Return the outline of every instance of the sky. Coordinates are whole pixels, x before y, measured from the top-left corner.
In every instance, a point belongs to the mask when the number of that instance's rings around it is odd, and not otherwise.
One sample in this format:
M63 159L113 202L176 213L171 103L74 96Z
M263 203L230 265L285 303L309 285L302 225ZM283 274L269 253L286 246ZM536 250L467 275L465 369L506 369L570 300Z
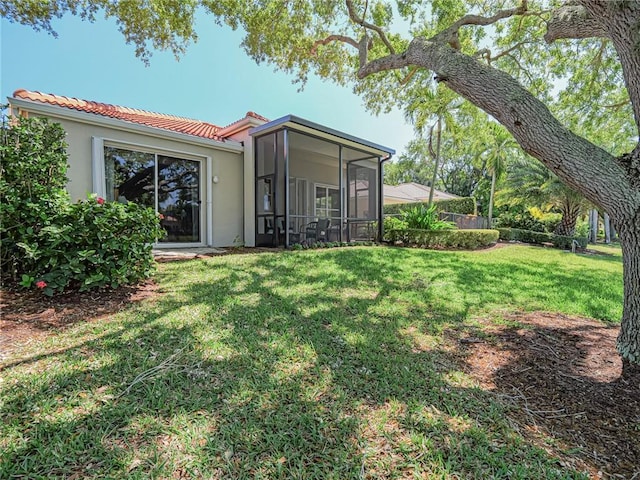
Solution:
M202 14L197 19L198 42L191 45L178 62L170 52L155 52L148 67L135 56L134 46L126 44L114 21L99 19L93 24L68 15L51 23L59 38L2 19L0 25L0 92L3 102L16 90L21 88L193 118L224 126L244 117L246 111L253 111L270 119L292 114L394 149L397 157L414 135L412 127L406 123L400 110L376 117L365 110L362 100L349 89L312 77L303 91L298 93L299 85L292 84L293 77L280 72L266 64L258 65L241 50L242 32L215 25L213 17Z

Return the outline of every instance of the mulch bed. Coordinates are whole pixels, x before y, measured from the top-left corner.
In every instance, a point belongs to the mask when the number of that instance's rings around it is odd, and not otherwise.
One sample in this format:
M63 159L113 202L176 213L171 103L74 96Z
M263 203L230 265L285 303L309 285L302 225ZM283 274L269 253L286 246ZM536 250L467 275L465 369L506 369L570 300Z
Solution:
M640 379L622 380L620 376L622 365L614 347L619 327L609 327L593 320L556 314L536 312L506 315L504 325L496 325L489 322L479 331L453 330L448 333L459 355L462 367L486 389L491 391L507 406L511 423L526 438L560 458L563 466L589 471L593 478L615 478L640 479ZM0 360L19 350L25 343L36 340L80 321L96 321L120 310L128 304L161 294L156 284L149 282L141 286L108 291L62 295L51 299L37 293L3 290L0 302Z
M510 419L522 435L561 459L564 466L590 471L592 478L617 478L640 479L640 378L621 380L622 363L614 348L619 328L606 326L593 320L550 313L537 312L507 315L505 325L488 325L479 332L451 332L458 344L465 370L480 382L482 387L495 393L502 402L510 406ZM557 440L552 446L543 440L545 436Z
M22 291L17 288L3 288L0 292L0 361L25 343L37 340L57 329L65 328L80 321L97 321L120 310L126 305L159 294L159 288L152 280L138 286L79 293L75 292L49 297L34 291Z

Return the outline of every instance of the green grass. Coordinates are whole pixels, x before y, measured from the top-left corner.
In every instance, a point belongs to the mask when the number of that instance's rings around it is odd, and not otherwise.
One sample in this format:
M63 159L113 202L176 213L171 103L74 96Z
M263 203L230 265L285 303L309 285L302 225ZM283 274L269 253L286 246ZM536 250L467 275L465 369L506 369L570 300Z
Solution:
M616 322L620 316L622 299L621 257L574 255L552 249L512 246L479 252L446 252L374 247L230 256L161 265L157 279L164 294L102 321L78 324L22 351L19 358L8 359L0 372L0 478L315 478L320 479L385 478L587 478L583 474L567 469L512 428L498 399L464 374L442 334L448 328L463 328L481 317L502 321L503 313L521 310L546 310Z

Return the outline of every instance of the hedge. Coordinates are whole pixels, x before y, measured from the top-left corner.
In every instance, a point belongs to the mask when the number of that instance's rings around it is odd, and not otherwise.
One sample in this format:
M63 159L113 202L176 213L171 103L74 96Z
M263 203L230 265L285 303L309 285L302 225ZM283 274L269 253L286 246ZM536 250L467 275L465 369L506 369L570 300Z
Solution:
M477 215L476 202L475 197L463 197L454 199L434 201L437 211L442 212L454 213L468 215ZM428 202L414 202L412 203L408 203L390 204L384 205L384 214L389 215L400 214L401 211L421 205L428 206Z
M588 237L573 237L569 236L557 235L553 234L553 241L554 247L559 248L566 250L572 249L572 245L574 240L578 242L580 248L586 248L588 243Z
M480 229L452 230L439 230L435 231L416 229L403 229L385 232L385 239L393 243L401 243L407 245L416 245L426 248L452 248L475 249L485 247L496 243L499 237L498 230Z
M540 244L547 243L552 243L554 247L564 249L571 249L574 240L578 242L580 248L586 248L588 240L588 237L574 237L558 235L548 233L512 228L497 228L500 235L500 240L507 241L518 241L528 243Z
M473 197L463 197L461 198L443 200L435 202L438 211L443 212L454 213L468 215L477 215L477 210L476 199Z

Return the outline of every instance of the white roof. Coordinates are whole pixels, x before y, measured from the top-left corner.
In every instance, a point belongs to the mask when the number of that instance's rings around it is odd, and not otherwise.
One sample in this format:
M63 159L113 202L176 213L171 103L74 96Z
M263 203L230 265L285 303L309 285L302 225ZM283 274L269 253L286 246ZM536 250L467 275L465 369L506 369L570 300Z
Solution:
M385 200L410 202L419 202L428 201L430 192L430 187L413 182L392 186L394 185L384 185L384 194ZM434 189L433 200L445 200L457 198L461 198L459 196L451 194Z

